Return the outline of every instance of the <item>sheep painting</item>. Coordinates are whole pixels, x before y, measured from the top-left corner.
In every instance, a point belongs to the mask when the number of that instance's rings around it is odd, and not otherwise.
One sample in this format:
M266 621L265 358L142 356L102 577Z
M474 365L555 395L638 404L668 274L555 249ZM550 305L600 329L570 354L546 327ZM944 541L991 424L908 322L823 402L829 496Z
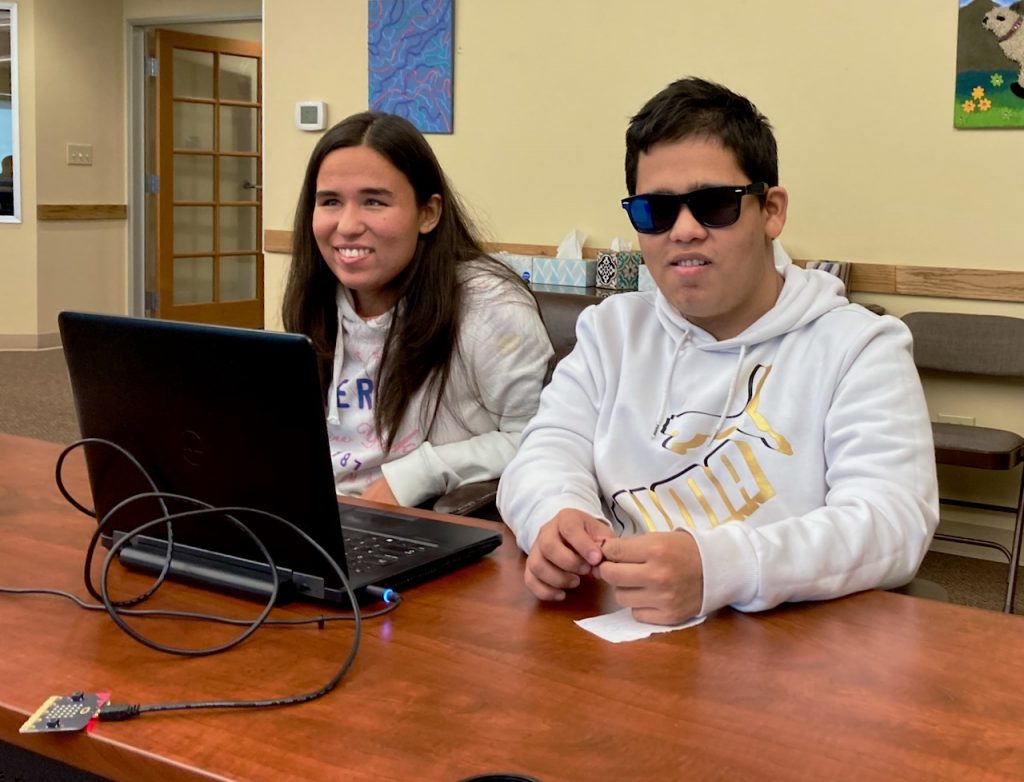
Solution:
M1018 81L1010 85L1010 89L1018 97L1024 100L1024 2L1019 2L1009 7L996 6L982 17L982 26L996 36L1000 48L1006 56L1020 67Z
M962 129L1003 128L1024 128L1024 0L959 0L957 35L956 77L953 99L953 113L954 127Z

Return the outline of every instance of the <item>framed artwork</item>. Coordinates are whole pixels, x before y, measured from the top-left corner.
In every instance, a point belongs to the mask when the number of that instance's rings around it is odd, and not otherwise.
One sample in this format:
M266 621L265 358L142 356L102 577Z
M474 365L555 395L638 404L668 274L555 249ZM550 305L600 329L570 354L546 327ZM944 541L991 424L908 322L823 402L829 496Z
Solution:
M369 46L369 109L397 114L409 120L423 133L453 133L453 0L369 0L368 42Z
M1024 0L959 0L959 14L954 119L954 128L1024 128Z

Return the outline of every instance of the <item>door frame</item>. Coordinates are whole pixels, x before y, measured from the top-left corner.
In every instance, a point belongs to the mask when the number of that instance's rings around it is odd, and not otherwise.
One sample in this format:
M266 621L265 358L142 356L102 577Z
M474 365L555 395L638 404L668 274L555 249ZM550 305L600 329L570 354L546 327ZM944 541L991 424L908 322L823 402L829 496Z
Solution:
M127 109L129 146L128 163L128 193L129 217L127 275L128 315L145 317L146 254L157 250L147 242L146 209L146 129L147 125L146 82L147 33L154 28L172 28L179 25L229 23L236 22L263 22L261 14L212 15L201 16L164 17L126 20L128 40L128 105Z

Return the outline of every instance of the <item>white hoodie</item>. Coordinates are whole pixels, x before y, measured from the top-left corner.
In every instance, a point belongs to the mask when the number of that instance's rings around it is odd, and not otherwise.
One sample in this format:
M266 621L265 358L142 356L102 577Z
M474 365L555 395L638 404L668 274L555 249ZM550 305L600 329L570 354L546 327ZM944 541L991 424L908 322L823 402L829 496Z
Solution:
M497 478L514 453L522 429L535 412L552 348L536 305L529 292L475 264L461 269L464 298L457 356L429 439L425 439L433 404L423 387L414 395L400 425L392 451L384 454L373 424L374 381L392 312L366 322L355 313L349 292L340 285L337 296L340 329L337 336L332 383L327 397L328 427L337 492L356 496L383 474L400 505L415 505L469 483Z
M876 315L844 299L840 281L824 272L802 270L777 250L776 263L785 283L775 306L738 336L720 341L686 320L658 291L616 295L581 313L575 350L561 362L542 396L538 413L524 431L519 452L503 473L498 495L499 511L528 553L541 527L563 508L574 508L606 520L621 535L682 529L694 536L702 558L704 585L702 614L727 605L748 611L765 610L786 601L830 598L873 587L894 587L910 581L919 566L938 521L936 473L929 417L912 356L910 333L898 318Z

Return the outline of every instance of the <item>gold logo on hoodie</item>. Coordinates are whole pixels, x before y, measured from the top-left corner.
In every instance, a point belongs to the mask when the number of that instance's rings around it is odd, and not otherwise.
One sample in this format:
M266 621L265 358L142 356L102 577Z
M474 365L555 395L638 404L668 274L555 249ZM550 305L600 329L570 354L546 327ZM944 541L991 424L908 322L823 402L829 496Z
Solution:
M747 383L747 401L739 412L723 416L697 411L688 411L670 416L657 431L666 436L661 446L682 455L704 445L709 439L720 440L736 439L741 436L750 438L786 455L792 455L792 448L786 438L774 431L767 420L759 411L762 389L773 368L758 364L752 371Z
M712 526L745 519L776 494L756 458L754 445L759 444L787 456L794 452L787 439L773 428L759 409L762 390L771 372L771 366L756 365L747 381L747 400L738 412L718 415L697 411L687 411L669 416L658 431L663 437L661 447L683 456L698 449L713 447L705 457L678 473L648 486L616 492L613 496L612 511L619 523L639 531L641 522L648 531L685 525L694 529L703 519ZM620 518L619 508L626 511L626 519Z

